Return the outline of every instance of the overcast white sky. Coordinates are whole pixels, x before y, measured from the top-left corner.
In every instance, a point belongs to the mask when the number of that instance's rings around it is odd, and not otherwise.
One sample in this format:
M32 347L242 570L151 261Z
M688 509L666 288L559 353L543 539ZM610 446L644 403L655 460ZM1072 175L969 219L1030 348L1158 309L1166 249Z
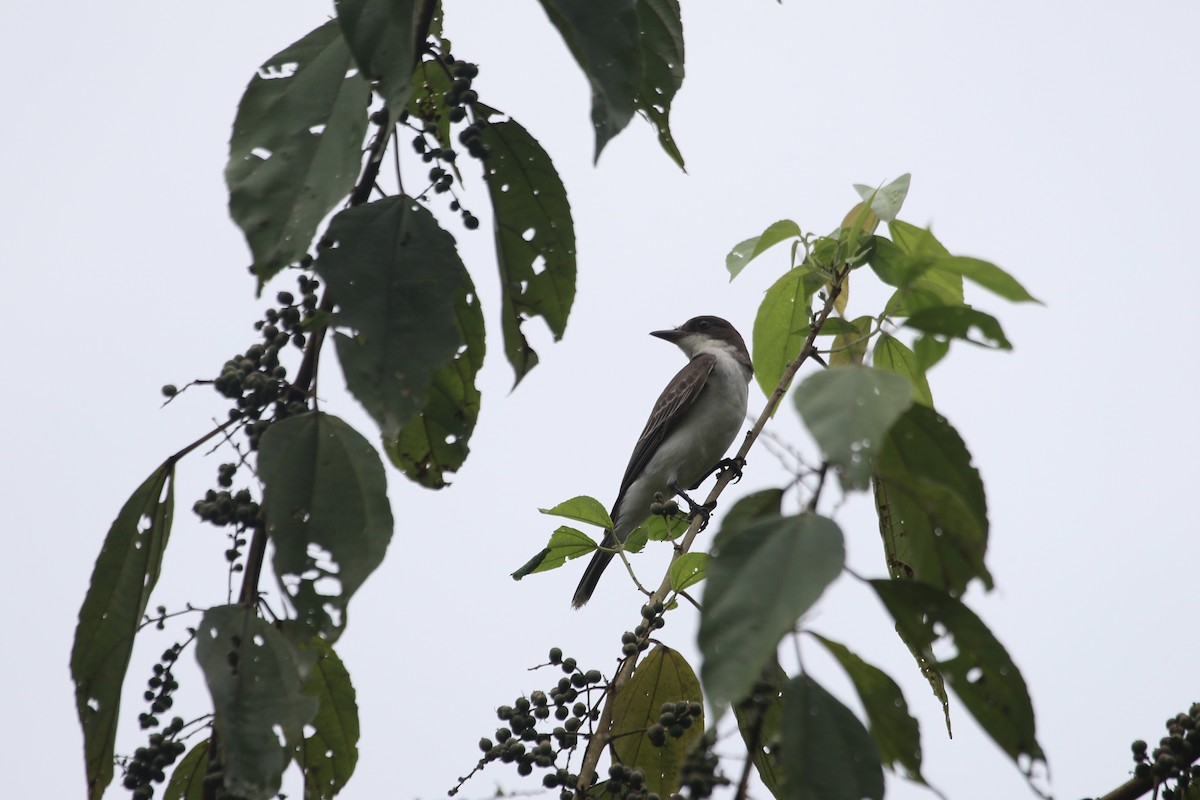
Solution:
M662 383L683 363L679 352L645 334L702 313L724 315L748 335L760 295L783 267L783 252L758 261L730 286L722 262L730 246L784 216L820 233L834 228L856 198L849 186L914 173L904 219L929 224L953 251L987 258L1012 271L1047 307L1015 307L978 292L967 298L999 316L1017 350L1004 355L959 347L930 376L936 403L965 437L987 486L993 533L988 561L998 590L968 598L1020 665L1032 694L1057 797L1100 794L1128 777L1130 740L1158 738L1163 720L1195 700L1196 640L1187 619L1196 564L1194 323L1199 284L1194 251L1199 7L1193 3L704 2L684 4L688 75L672 120L690 174L680 174L639 120L592 167L587 85L535 2L450 1L445 26L459 56L480 63L480 97L517 117L550 151L568 187L579 235L579 294L564 342L554 346L530 323L543 362L515 393L497 336L481 378L485 406L469 461L451 489L433 494L388 475L398 529L388 559L352 602L349 629L339 647L357 686L363 725L361 760L345 798L437 798L474 764L477 739L495 729L494 707L558 677L526 672L553 644L606 673L638 611L634 593L615 571L583 612L568 607L582 564L515 584L507 575L540 547L555 524L536 510L583 492L610 502L634 440ZM137 1L119 4L27 4L0 55L8 120L0 134L9 319L2 408L8 428L2 496L8 512L7 647L1 677L8 796L81 797L85 783L67 663L76 614L105 530L126 498L165 456L203 433L224 408L214 393L195 391L161 411L159 386L215 375L223 361L252 343L258 313L243 239L227 217L222 173L235 106L256 65L328 18L330 6L310 0L181 3ZM1026 797L1022 778L955 703L955 740L947 741L935 702L871 595L844 578L822 599L811 624L897 677L922 724L926 776L957 800ZM180 470L177 519L156 604L224 603L224 538L189 512L223 459L193 457ZM483 229L459 239L485 305L490 334L499 330L494 261L483 187L469 184ZM861 501L839 511L854 569L884 574L877 530ZM120 748L137 747L137 698L156 655L174 639L157 634L135 653ZM375 437L328 355L320 386L325 406ZM738 492L783 482L775 459L757 450ZM497 770L469 784L467 797L538 786ZM814 649L804 658L818 679L855 706L842 674ZM693 650L688 613L673 614L662 636L672 647ZM198 676L182 675L181 710L200 712L208 698ZM851 311L874 311L865 273L854 286ZM803 444L796 415L784 409L772 429ZM889 798L931 796L894 780Z

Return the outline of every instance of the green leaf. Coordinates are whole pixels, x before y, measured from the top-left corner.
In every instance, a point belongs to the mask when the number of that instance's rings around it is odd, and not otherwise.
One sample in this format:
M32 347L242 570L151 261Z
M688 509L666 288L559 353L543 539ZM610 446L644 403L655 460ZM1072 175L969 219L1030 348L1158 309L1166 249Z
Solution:
M429 399L424 409L400 430L395 438L384 442L388 457L407 477L428 488L440 489L448 485L446 474L455 472L461 467L470 451L469 442L480 412L481 396L474 383L485 356L484 319L470 275L464 275L464 285L454 309L459 338L464 343L449 362L434 373L430 386Z
M988 533L987 506L983 483L960 436L942 415L920 404L911 406L892 427L875 461L875 497L890 574L897 577L912 577L958 596L975 577L990 589L993 583L984 562Z
M359 722L356 694L347 671L331 645L315 636L310 642L315 654L315 661L303 688L303 694L317 698L319 705L311 724L313 733L304 737L296 749L296 759L304 774L306 800L330 800L342 790L354 772L358 756Z
M924 370L915 354L897 338L883 331L877 341L873 353L873 367L903 376L910 382L914 401L930 407L934 406L931 391Z
M803 235L798 225L790 220L780 220L767 227L761 235L745 240L734 247L726 257L726 267L730 274L730 282L753 260L770 248L779 243L792 238L798 239Z
M949 252L932 233L929 229L923 228L897 219L889 222L888 227L892 239L906 254L922 254L934 256L948 256Z
M691 523L685 512L677 510L671 515L653 514L634 531L642 530L648 541L672 541L685 533Z
M530 574L549 571L558 568L567 561L595 551L598 546L595 541L579 530L561 525L551 536L547 547L511 574L514 580L519 580Z
M609 514L598 500L589 496L577 496L548 509L539 509L540 513L561 517L596 526L608 530L612 530L614 525Z
M427 405L434 376L453 362L457 350L463 343L456 308L470 282L451 235L439 227L432 213L411 198L400 195L344 210L333 219L327 234L337 245L323 251L314 266L325 279L337 305L336 324L352 329L354 335L336 334L337 351L349 390L376 421L386 442L393 439Z
M542 316L557 342L563 336L575 295L576 267L576 243L571 211L564 186L549 156L524 128L512 119L483 125L481 141L492 151L484 164L484 175L495 216L495 240L501 283L501 319L507 357L516 373L516 384L538 363L538 356L529 345L520 327L529 316ZM487 108L489 114L500 113Z
M736 531L756 521L766 518L776 518L780 516L783 494L783 490L776 488L768 488L739 498L725 515L715 542L719 547L722 537L731 535Z
M197 629L197 658L212 696L226 792L246 800L271 800L279 791L282 773L290 758L291 748L302 739L302 727L311 721L318 708L318 699L302 694L302 659L283 633L258 616L255 609L242 605L226 605L207 609ZM279 730L287 744L280 741Z
M857 183L853 187L863 200L869 202L871 210L881 221L890 222L894 220L904 202L910 187L911 173L905 173L890 183L878 189Z
M700 552L687 552L672 561L668 572L671 588L677 592L681 592L703 580L706 574L708 554Z
M438 56L430 54L427 58L418 62L413 72L413 80L407 106L409 114L420 119L427 131L430 122L434 127L431 134L442 149L455 149L457 145L451 136L451 122L448 113L445 113L445 95L452 89L453 79ZM462 178L458 162L456 161L448 165L458 179Z
M839 336L843 334L857 334L859 330L858 326L854 323L843 318L835 316L829 316L821 326L818 332L817 336Z
M947 353L949 349L949 339L932 335L921 335L914 341L914 353L921 369L927 371L939 362Z
M114 747L121 702L121 689L128 669L134 638L160 573L163 554L168 542L173 515L174 461L168 461L152 473L126 501L109 529L93 570L90 586L81 606L70 661L71 676L74 683L77 713L83 731L88 797L98 800L112 779Z
M260 286L281 269L306 254L321 220L351 192L360 168L370 92L367 82L353 69L353 63L336 20L331 20L265 62L249 83L239 105L230 142L230 155L225 174L230 193L229 210L236 224L244 231L253 256L252 271L258 276Z
M811 296L823 285L823 279L808 267L798 267L788 271L768 289L756 315L752 336L755 376L765 395L769 397L776 387L788 364L797 357L809 333L809 317Z
M204 800L204 778L208 769L210 739L205 739L195 745L175 767L164 791L163 800Z
M703 703L700 685L692 668L678 652L659 644L637 666L630 680L613 700L612 747L616 761L628 767L642 769L645 774L645 791L666 797L679 791L681 784L681 768L690 747L704 734L704 716L695 717L679 739L668 736L664 747L653 746L644 730L659 722L664 703Z
M894 241L875 236L872 244L870 260L872 268L882 281L899 288L885 306L885 314L892 316L908 316L926 307L963 304L962 277L932 268L940 258L950 255L930 231L895 219L888 225Z
M908 382L902 376L869 367L834 367L812 374L797 387L793 397L796 406L828 462L838 467L844 483L848 488L866 488L872 470L872 458L879 448L892 425L912 403L912 391Z
M960 256L948 256L934 260L932 269L961 276L1006 299L1016 302L1042 302L1035 298L1011 275L994 264L975 258Z
M780 755L780 725L783 712L784 691L789 682L789 677L780 666L776 658L772 657L764 668L753 696L745 701L734 704L734 711L742 738L748 749L752 751L754 764L764 784L774 797L782 799L783 767Z
M857 365L861 366L863 362L875 320L872 316L860 316L848 324L849 329L837 334L832 346L829 361L829 366ZM843 289L848 283L848 276L843 283ZM831 320L827 318L826 323Z
M926 782L921 773L921 748L918 721L910 715L901 689L889 675L863 660L843 645L817 634L813 634L844 668L853 683L861 701L869 722L871 735L877 746L883 765L895 770L897 764L903 768L906 778L922 783Z
M906 321L904 326L927 333L956 338L987 348L1011 350L1012 346L1005 336L999 322L993 317L985 313L966 306L935 306L916 311Z
M883 773L875 742L862 723L850 710L807 675L802 674L792 680L786 692L782 722L782 746L785 775L785 797L791 800L882 800L884 793Z
M274 551L273 568L301 623L333 642L345 628L347 604L355 592L382 561L393 533L393 518L387 496L385 474L377 452L364 437L340 419L321 412L313 412L274 423L261 438L257 471L264 485L262 509Z
M592 89L592 122L596 135L595 157L597 161L605 145L627 125L634 112L643 74L642 50L639 44L639 24L636 0L613 0L599 4L591 0L539 0L552 23L563 37L570 51L584 73Z
M399 120L399 112L406 106L412 86L413 69L415 62L416 28L422 5L415 0L335 0L334 5L344 38L362 74L374 84L387 105L389 122Z
M935 588L915 581L871 580L871 584L905 636L923 646L934 649L936 641L952 649L953 655L939 659L937 665L963 704L988 734L1029 778L1035 761L1045 762L1044 754L1036 739L1034 713L1027 689L1019 670L1005 649L977 616L958 600Z
M721 710L726 703L747 695L781 638L814 603L842 570L845 555L841 531L832 520L810 514L788 517L763 518L719 535L710 562L698 637L703 658L702 675L713 708Z
M640 90L636 98L637 107L656 129L660 144L664 150L680 168L684 169L684 160L669 129L670 106L684 79L684 41L679 0L637 0L637 13L640 32L639 44L644 65Z

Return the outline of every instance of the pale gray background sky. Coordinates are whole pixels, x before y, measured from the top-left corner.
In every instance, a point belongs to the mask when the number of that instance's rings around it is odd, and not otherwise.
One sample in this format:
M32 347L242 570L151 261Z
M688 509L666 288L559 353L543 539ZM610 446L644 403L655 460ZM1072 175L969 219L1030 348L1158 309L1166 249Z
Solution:
M645 334L703 312L724 315L749 334L756 305L785 258L773 253L729 286L722 259L732 245L784 216L820 233L834 228L855 198L849 186L914 173L904 219L930 224L952 250L991 259L1017 275L1047 307L1014 307L976 291L968 299L999 315L1017 351L1001 355L958 346L930 376L937 405L962 432L986 481L992 522L991 568L999 589L968 598L1020 665L1033 696L1056 795L1068 799L1107 790L1127 777L1131 739L1159 737L1163 720L1196 699L1194 638L1187 617L1195 568L1194 308L1200 287L1193 250L1199 7L1193 3L704 2L684 4L688 75L672 119L690 174L680 174L637 120L592 168L587 85L535 2L449 2L446 27L460 57L479 62L482 99L515 115L551 152L571 194L579 241L579 295L564 343L554 346L530 323L543 362L514 394L497 337L481 378L485 406L468 463L450 490L434 494L389 475L398 528L388 559L356 598L340 649L358 688L363 728L361 762L344 797L438 798L476 759L475 740L495 728L492 708L557 677L524 671L555 644L587 665L611 669L620 633L635 621L637 600L615 571L582 613L567 608L581 565L514 584L507 574L541 546L554 524L535 510L582 492L609 502L635 437L663 381L682 364L680 353ZM243 239L227 218L222 173L235 106L256 65L328 18L329 4L312 0L193 3L28 4L0 57L6 80L2 211L10 324L4 358L9 561L3 740L7 796L80 797L85 783L67 663L75 616L103 535L125 498L166 455L203 433L224 407L213 392L195 391L161 412L159 386L216 374L223 360L252 343L258 310ZM956 739L946 740L935 702L872 597L845 578L824 597L811 623L897 676L922 723L926 775L953 799L1026 797L1020 775L955 704ZM223 536L193 519L189 505L212 482L219 459L194 457L181 468L176 526L156 604L224 602ZM493 332L499 325L485 194L470 183L482 230L459 237ZM851 563L860 573L883 574L878 534L862 502L841 509ZM152 634L134 656L120 747L137 747L137 699L156 654L174 639ZM330 356L320 386L325 407L370 432ZM468 785L467 797L538 786L497 770ZM757 451L739 491L782 482L775 460ZM812 649L805 660L825 685L855 704L839 671ZM672 616L663 638L688 652L693 638L687 613ZM208 697L196 676L183 675L182 712L201 710ZM785 409L773 425L781 436L803 442L794 413ZM851 311L878 305L858 280ZM928 797L922 790L893 781L888 797ZM613 358L629 359L627 384L613 383Z

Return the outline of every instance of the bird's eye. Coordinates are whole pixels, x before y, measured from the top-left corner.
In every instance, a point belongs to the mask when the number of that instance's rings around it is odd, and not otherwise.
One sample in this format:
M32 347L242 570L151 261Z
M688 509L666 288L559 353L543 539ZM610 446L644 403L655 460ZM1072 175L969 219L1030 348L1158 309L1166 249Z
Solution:
M708 320L700 320L697 324L698 329L703 330L708 329L711 324Z

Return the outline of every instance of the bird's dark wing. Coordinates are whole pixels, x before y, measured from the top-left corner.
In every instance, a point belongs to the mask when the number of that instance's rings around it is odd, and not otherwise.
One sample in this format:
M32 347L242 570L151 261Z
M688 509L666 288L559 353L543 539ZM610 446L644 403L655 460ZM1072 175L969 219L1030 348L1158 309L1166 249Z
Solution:
M647 423L636 445L621 483L618 498L624 495L627 488L641 472L654 454L672 426L672 422L679 419L686 410L691 407L704 387L717 359L711 353L704 353L697 356L681 369L658 398Z

